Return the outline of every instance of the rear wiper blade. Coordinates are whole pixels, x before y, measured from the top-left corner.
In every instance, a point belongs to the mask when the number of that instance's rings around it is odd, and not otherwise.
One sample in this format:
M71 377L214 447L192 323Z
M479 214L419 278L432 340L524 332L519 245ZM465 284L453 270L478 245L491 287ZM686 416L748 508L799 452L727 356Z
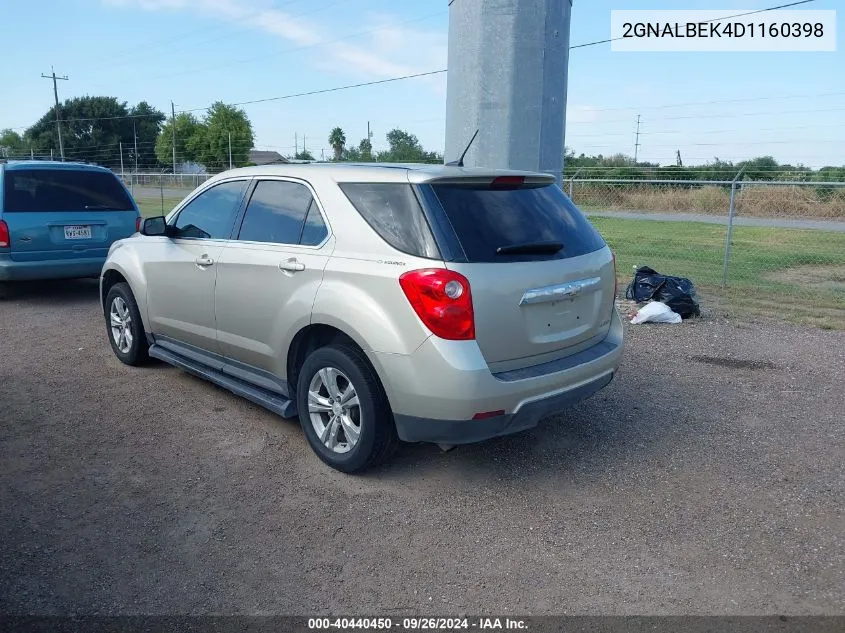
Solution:
M515 244L498 247L495 252L499 255L514 254L554 254L564 248L564 243L557 241L546 241L544 242L538 242Z
M113 207L106 205L99 205L93 204L95 205L85 205L84 208L86 210L111 210Z

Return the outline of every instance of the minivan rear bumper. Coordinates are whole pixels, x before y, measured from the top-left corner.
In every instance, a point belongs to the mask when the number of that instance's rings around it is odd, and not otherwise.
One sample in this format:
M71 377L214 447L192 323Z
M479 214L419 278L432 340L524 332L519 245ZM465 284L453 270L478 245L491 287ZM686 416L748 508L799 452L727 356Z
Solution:
M523 431L537 425L541 419L560 412L589 397L610 383L618 369L623 347L622 322L614 308L610 328L606 337L595 345L557 362L499 374L492 374L475 341L445 341L432 336L411 355L369 353L383 382L393 411L399 438L405 441L466 444ZM505 413L474 420L473 415L498 411Z
M90 258L32 261L14 261L10 259L9 254L0 254L0 281L20 281L54 279L90 277L98 277L106 260L106 256Z

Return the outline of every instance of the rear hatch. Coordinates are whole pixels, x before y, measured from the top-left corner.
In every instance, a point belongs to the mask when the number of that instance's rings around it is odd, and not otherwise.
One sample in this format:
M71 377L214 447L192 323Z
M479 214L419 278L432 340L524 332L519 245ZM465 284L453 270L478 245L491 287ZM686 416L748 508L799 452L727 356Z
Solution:
M127 191L113 173L87 168L76 169L64 167L50 168L38 167L21 169L6 169L4 174L3 201L3 219L7 224L10 235L11 259L15 261L35 261L105 257L112 242L133 235L138 211Z
M440 180L429 185L457 237L462 253L453 261L446 262L447 267L464 275L471 284L477 342L488 364L494 372L515 369L555 360L576 353L599 342L608 332L614 303L615 279L613 256L602 238L586 218L548 177L493 176L482 179Z

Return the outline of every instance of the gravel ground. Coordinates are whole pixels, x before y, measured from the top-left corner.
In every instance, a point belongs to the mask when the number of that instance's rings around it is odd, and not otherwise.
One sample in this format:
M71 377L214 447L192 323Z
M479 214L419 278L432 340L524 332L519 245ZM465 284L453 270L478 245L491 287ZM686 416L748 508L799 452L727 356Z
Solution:
M389 465L359 477L329 471L311 452L298 426L166 365L137 369L122 366L110 352L93 282L33 285L0 305L0 612L43 614L348 614L352 613L691 614L845 614L845 455L843 437L845 334L767 322L739 322L713 317L681 325L631 326L621 373L611 386L587 402L525 434L442 453L431 445L404 446Z

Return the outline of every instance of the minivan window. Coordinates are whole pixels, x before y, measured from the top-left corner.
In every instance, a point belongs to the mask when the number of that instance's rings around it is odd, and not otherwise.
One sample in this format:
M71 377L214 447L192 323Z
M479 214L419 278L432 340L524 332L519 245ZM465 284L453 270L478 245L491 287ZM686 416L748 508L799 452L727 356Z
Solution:
M243 180L222 183L204 191L185 206L179 213L174 223L178 237L213 239L229 239L247 181Z
M430 259L439 258L440 253L422 209L411 186L407 184L379 183L341 183L340 188L368 224L389 244L396 249L407 254Z
M316 216L322 222L309 188L301 183L286 181L267 180L258 182L248 204L239 234L239 240L285 244L300 244L306 222L306 216ZM318 244L321 240L310 245Z
M556 185L528 186L512 189L493 189L487 184L432 184L431 188L439 200L470 262L532 261L575 257L599 250L605 246L604 240L583 214ZM562 244L562 248L520 249L525 246Z
M114 174L100 171L76 169L6 169L4 180L4 200L3 209L7 212L43 212L95 210L102 211L131 211L135 209L129 196Z

